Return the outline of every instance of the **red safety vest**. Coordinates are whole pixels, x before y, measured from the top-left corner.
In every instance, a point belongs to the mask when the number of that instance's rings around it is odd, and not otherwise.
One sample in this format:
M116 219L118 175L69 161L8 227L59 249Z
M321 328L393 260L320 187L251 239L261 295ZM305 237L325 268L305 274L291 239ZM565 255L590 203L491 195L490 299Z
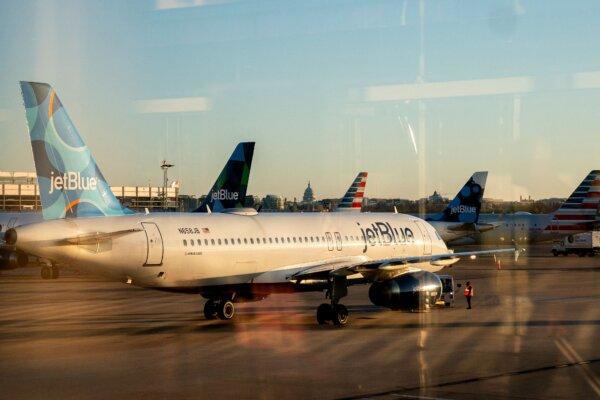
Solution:
M465 287L464 292L464 296L470 296L472 297L474 293L472 286L470 287Z

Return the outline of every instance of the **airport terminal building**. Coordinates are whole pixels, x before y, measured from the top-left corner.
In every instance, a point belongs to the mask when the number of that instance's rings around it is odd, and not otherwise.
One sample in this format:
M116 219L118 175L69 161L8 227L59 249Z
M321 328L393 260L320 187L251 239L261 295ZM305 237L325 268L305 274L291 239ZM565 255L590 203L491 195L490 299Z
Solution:
M24 172L0 171L0 211L32 211L41 210L41 205L36 172ZM132 209L142 211L146 208L150 211L175 211L180 210L180 198L178 185L166 188L166 198L164 187L144 186L111 186L112 191L122 204Z

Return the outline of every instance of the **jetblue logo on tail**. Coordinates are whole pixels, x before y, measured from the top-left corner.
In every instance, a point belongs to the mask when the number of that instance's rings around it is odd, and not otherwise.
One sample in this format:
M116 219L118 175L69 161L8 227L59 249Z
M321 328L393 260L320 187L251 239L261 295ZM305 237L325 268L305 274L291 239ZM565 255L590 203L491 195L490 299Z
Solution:
M55 176L53 171L51 171L50 181L51 181L49 193L50 194L54 193L54 191L67 190L82 190L86 191L88 190L93 191L97 189L98 181L96 177L82 177L80 172L67 172L62 175Z
M237 192L230 192L230 191L226 189L222 189L215 192L213 192L211 197L213 201L218 200L222 201L225 200L233 200L237 201L239 197L239 193Z
M477 213L477 208L473 206L459 205L460 206L451 207L451 214L470 213Z

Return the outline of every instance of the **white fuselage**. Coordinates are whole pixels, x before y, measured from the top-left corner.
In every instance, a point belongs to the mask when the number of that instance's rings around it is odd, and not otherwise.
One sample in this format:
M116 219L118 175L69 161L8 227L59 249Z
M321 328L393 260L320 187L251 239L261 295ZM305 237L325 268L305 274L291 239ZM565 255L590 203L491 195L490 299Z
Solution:
M342 262L346 259L367 261L398 257L446 253L446 246L432 226L418 218L401 214L379 213L267 213L250 216L230 214L180 214L174 213L56 220L17 227L17 247L24 251L59 262L75 263L79 268L142 286L185 290L227 285L285 283L296 272L334 260ZM91 243L87 241L77 244L77 237L98 233L125 231L130 229L138 230ZM411 267L435 272L443 267L423 261ZM70 242L65 245L64 238L70 238Z

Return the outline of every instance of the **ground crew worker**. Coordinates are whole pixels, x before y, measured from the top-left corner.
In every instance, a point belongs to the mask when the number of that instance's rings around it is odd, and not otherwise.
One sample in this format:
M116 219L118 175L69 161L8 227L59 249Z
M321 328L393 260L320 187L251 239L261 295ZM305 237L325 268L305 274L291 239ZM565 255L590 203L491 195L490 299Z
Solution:
M471 309L471 299L474 294L474 292L473 288L470 283L470 281L467 281L466 284L464 291L464 295L467 301L468 305L467 309Z

